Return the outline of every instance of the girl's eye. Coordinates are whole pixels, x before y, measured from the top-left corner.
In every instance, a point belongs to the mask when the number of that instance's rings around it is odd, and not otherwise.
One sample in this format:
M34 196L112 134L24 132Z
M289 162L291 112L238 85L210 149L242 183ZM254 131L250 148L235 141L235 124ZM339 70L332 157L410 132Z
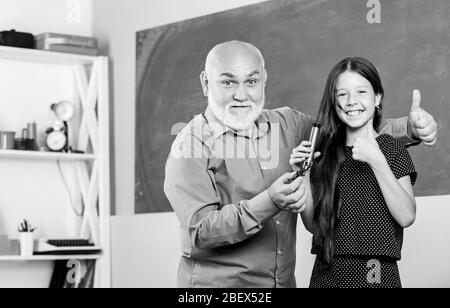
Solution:
M346 93L338 93L338 97L342 97L346 96Z
M362 94L366 93L366 91L364 90L360 90L359 93Z

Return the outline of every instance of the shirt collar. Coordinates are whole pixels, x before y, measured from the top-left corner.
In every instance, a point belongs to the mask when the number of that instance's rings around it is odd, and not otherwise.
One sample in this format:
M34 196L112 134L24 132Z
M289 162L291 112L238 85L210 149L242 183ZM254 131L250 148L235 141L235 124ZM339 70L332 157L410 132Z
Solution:
M255 122L257 128L255 136L255 138L259 138L263 136L269 132L270 128L270 122L268 118L265 110L263 110Z
M204 117L209 125L209 128L214 139L217 139L226 133L231 132L237 135L245 137L250 139L250 137L234 130L225 125L220 121L217 118L213 113L209 105L204 113ZM269 131L270 127L270 123L267 116L263 110L259 116L255 121L255 123L253 135L253 139L258 139L265 135Z
M204 114L206 120L212 135L215 140L229 131L232 131L232 129L226 126L221 122L217 119L217 118L213 113L210 107L208 106Z

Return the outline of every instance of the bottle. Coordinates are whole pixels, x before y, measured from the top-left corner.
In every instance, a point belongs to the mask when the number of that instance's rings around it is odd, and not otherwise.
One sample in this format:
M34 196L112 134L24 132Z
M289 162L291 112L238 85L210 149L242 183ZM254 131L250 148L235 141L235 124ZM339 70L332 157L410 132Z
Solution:
M37 133L36 135L37 126L35 122L31 123L27 123L27 131L26 146L27 150L30 150L35 151L38 149L37 140Z
M15 149L20 150L26 150L26 137L28 133L26 128L25 128L23 129L22 130L22 134L20 138L15 139Z

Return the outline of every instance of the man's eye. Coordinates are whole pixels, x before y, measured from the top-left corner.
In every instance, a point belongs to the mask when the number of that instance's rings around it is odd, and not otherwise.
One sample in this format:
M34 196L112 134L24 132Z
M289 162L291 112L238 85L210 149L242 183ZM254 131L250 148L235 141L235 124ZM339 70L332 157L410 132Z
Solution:
M251 79L247 81L248 84L252 86L256 85L258 81L259 80L253 79Z
M222 84L226 86L230 86L234 83L230 80L225 80L221 82L223 83Z

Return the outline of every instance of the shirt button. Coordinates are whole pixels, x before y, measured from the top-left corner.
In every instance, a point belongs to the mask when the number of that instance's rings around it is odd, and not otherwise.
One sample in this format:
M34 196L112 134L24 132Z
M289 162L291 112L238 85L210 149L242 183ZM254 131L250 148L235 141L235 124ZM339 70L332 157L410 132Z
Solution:
M284 251L282 250L278 250L278 254L282 255Z
M278 220L276 220L276 224L279 225L280 225L280 221Z

